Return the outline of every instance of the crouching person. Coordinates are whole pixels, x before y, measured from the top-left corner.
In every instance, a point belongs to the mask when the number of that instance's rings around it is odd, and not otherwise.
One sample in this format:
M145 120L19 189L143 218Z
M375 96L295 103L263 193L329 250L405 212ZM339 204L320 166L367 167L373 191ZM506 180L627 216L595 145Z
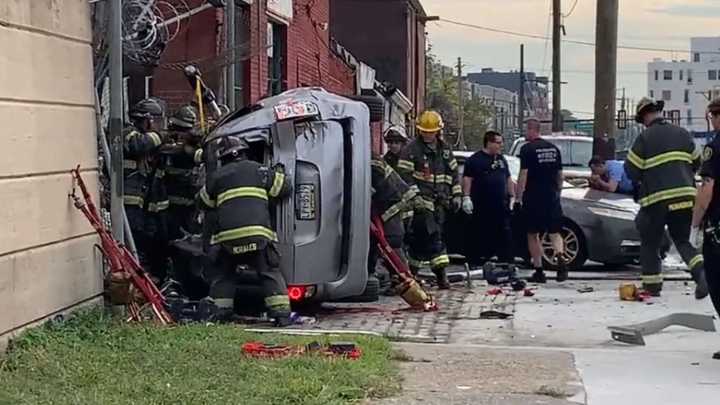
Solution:
M279 324L285 325L289 322L290 306L286 283L279 267L279 254L276 247L277 237L270 224L269 199L284 198L291 194L291 185L281 166L269 168L247 158L248 143L237 137L227 137L218 140L219 158L222 166L211 174L206 184L198 193L198 204L205 210L213 210L215 223L205 227L211 245L218 246L217 269L209 278L210 289L209 294L218 308L218 320L226 320L232 316L234 299L237 288L237 267L243 265L247 266L258 273L265 297L264 301L270 316Z

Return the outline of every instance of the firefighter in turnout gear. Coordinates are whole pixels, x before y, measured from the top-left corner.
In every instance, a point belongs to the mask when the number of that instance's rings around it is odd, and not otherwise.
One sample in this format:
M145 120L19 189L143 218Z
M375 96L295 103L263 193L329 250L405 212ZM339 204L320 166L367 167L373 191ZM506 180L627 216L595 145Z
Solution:
M378 156L374 156L371 162L371 173L372 195L371 213L373 218L378 217L382 220L385 236L388 242L402 260L406 261L403 249L403 244L405 232L403 221L404 214L412 209L413 200L417 197L417 189L409 187L391 166ZM375 268L379 253L377 249L377 243L373 240L370 246L369 264L369 275L374 276Z
M396 171L398 170L398 164L402 150L408 142L407 136L402 128L392 127L384 134L384 140L388 147L388 150L383 158L386 163L389 164L392 169Z
M624 170L635 185L638 201L641 207L636 219L636 225L641 237L641 248L640 259L642 267L643 288L652 295L659 296L663 285L660 250L667 226L671 237L676 247L689 269L696 283L695 298L702 299L708 295L707 286L705 279L703 257L690 242L691 221L696 192L695 185L695 174L700 164L700 153L688 132L665 121L660 114L665 103L647 98L642 98L637 107L636 121L645 125L647 129L638 136L628 154Z
M168 222L170 239L178 239L184 237L184 232L198 233L198 226L195 219L195 196L199 188L198 183L198 168L202 160L202 152L199 145L201 139L200 135L195 129L197 117L191 106L185 106L178 110L169 120L168 132L173 142L163 145L160 151L164 161L165 171L165 181L169 198Z
M445 271L450 262L443 239L443 229L447 209L459 210L462 204L462 192L458 176L458 165L450 148L439 138L444 125L440 115L433 111L425 111L419 117L416 126L420 135L403 149L398 165L399 172L404 180L417 192L420 197L415 204L409 239L410 268L416 273L423 261L430 261L431 268L437 278L439 288L444 289L450 288Z
M702 155L703 164L700 173L703 180L697 198L692 220L691 243L697 247L700 232L704 233L702 249L705 262L705 267L709 293L716 311L720 316L720 186L714 183L720 174L720 98L712 101L707 108L710 121L715 132L715 136L712 142L705 146ZM720 357L720 350L715 356Z
M209 235L211 244L220 247L217 260L218 268L209 276L210 294L219 310L221 319L233 314L233 302L236 292L238 267L244 265L257 272L265 295L265 304L271 317L281 324L289 322L290 306L286 283L279 267L279 255L276 245L277 237L271 226L269 200L288 197L291 193L291 185L282 167L268 168L254 161L247 159L246 152L249 147L245 140L230 136L218 140L219 158L222 166L211 174L205 186L198 192L198 203L203 209L215 212L215 222L205 229L213 233Z
M159 282L165 279L167 274L168 256L168 236L166 212L169 206L164 180L164 171L157 153L163 142L161 135L164 112L159 100L146 99L137 103L130 111L131 125L124 129L124 159L123 164L124 186L124 203L127 217L138 251L140 261L144 268L149 271L155 280Z

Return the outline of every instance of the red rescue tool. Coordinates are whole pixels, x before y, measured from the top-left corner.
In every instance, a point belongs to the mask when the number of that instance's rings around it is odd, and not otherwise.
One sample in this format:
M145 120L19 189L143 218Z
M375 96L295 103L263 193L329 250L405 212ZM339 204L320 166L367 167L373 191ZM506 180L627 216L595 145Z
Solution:
M163 325L171 324L174 322L171 315L167 311L165 307L165 298L153 282L148 274L141 266L138 261L122 243L114 239L104 223L80 174L80 167L71 170L73 181L72 193L68 196L73 200L75 207L83 213L99 236L101 243L99 247L110 268L111 275L118 279L129 280L131 286L139 292L145 302L138 302L137 294L130 294L130 302L127 306L131 321L138 321L142 319L141 315L142 305L147 305L151 310L157 322ZM82 198L76 194L76 186L80 188Z

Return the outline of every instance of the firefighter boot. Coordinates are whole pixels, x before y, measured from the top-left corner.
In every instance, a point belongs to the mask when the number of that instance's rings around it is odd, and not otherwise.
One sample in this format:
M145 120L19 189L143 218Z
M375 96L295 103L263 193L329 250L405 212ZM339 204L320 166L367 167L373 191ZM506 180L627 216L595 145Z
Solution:
M445 290L450 288L450 284L448 280L447 273L445 268L437 268L432 270L435 275L437 279L438 288L442 290Z
M646 292L652 297L660 297L663 285L662 283L643 283L642 288L642 290Z
M545 274L543 270L539 268L536 268L534 274L527 280L532 283L543 284L547 283L547 279Z
M709 295L709 291L707 282L705 274L704 266L697 266L691 273L692 277L696 284L695 295L696 299L701 300L705 298Z
M557 255L556 258L557 266L557 270L556 281L561 283L567 281L569 277L569 273L567 267L565 259L562 255Z

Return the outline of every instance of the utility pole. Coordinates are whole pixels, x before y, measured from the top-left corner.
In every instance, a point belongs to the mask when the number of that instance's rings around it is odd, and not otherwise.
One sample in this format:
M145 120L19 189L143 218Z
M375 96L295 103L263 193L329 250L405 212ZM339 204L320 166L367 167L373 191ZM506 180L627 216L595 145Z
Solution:
M553 0L553 61L552 65L553 75L553 98L552 121L552 132L563 132L563 119L561 111L561 54L561 0Z
M603 0L597 2L596 33L595 84L594 123L594 140L593 153L602 156L607 159L613 159L615 154L615 124L617 52L618 18L618 0Z
M524 44L520 44L520 83L518 104L517 108L518 112L518 125L520 137L524 136L525 107L525 80L524 57Z
M464 139L463 129L464 125L464 93L462 73L462 58L458 56L457 65L457 70L458 74L457 78L458 82L458 130L457 143L461 150L466 150L467 148Z
M230 0L227 4L225 9L227 33L226 34L226 42L228 50L228 54L229 62L226 66L226 79L225 77L226 89L225 102L231 112L236 110L236 99L235 95L236 91L236 63L238 63L236 59L236 49L237 45L236 40L235 9L236 7L235 0Z
M111 178L111 219L113 236L117 241L124 242L124 205L123 198L124 194L123 173L123 140L122 136L124 96L123 75L122 32L122 0L110 0L110 11L109 34L110 42L109 51L110 55L109 88L110 97L109 126L110 132L112 169L110 174Z
M624 87L623 86L622 91L621 110L625 110L626 112L626 88Z

